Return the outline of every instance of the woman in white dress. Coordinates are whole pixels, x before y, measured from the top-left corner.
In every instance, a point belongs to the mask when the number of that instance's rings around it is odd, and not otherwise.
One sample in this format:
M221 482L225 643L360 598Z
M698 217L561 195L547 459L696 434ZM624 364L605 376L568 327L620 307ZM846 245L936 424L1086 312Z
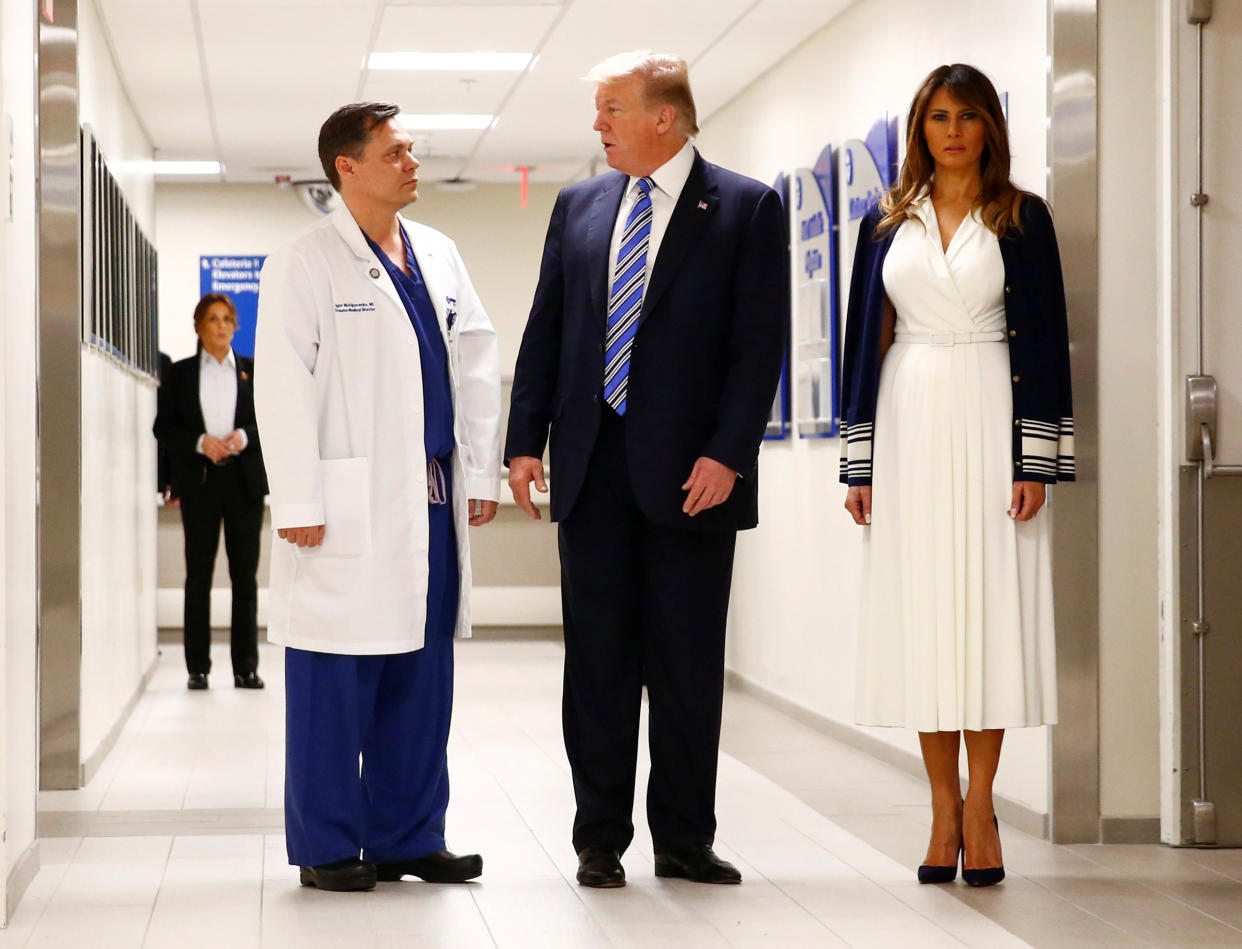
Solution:
M843 386L842 479L850 485L845 508L866 531L856 708L859 724L916 728L932 790L933 827L920 882L952 882L961 851L963 878L972 885L993 885L1005 876L991 792L1005 729L1056 722L1055 656L1048 514L1041 515L1047 483L1074 478L1065 298L1051 218L1043 201L1011 184L1005 119L992 83L975 68L958 64L933 70L912 102L907 129L907 153L899 183L862 223L851 284ZM962 731L969 761L969 791L962 801L958 764Z

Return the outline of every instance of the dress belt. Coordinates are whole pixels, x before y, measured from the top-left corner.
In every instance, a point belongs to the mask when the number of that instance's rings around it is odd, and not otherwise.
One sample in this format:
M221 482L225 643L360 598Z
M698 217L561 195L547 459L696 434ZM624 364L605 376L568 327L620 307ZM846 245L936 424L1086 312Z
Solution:
M956 345L1003 341L1006 334L1002 331L989 331L991 332L967 333L895 333L894 341L900 343L908 343L925 344L934 346L949 347Z

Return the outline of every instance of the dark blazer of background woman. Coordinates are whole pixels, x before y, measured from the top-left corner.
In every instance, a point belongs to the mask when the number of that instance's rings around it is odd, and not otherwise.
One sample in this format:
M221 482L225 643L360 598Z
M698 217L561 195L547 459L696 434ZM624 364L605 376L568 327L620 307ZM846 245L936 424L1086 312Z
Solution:
M206 430L200 403L200 353L172 364L160 388L155 434L168 457L174 494L179 497L189 496L205 483L207 468L213 463L197 450L197 442ZM234 353L237 371L237 396L234 427L246 433L247 447L237 456L249 494L253 497L260 497L269 493L255 417L253 391L253 360Z

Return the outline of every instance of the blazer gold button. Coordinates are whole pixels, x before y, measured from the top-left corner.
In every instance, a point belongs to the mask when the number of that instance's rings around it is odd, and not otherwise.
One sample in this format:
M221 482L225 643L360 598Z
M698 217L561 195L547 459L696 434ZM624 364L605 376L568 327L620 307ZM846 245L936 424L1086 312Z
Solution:
M1016 383L1020 382L1020 376L1018 375L1014 375L1012 376L1012 380L1015 384Z
M1010 286L1005 286L1004 290L1006 294L1011 292L1011 290Z
M1014 423L1015 427L1019 427L1021 423L1020 424L1020 420L1016 419L1015 419Z
M1017 334L1016 331L1011 329L1008 334L1010 338L1016 337Z
M377 279L380 277L380 273L379 269L375 268L370 268L369 274L373 279Z

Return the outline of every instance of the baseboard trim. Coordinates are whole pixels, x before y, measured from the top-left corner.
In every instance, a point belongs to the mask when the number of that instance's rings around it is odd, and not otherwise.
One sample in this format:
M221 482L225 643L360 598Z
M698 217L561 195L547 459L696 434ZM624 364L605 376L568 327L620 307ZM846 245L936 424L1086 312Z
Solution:
M1099 841L1104 844L1156 844L1161 842L1161 821L1159 817L1136 818L1101 817L1099 821Z
M726 669L727 684L756 698L805 725L917 777L924 778L926 773L920 756L892 746L858 730L814 711L732 669ZM1025 805L996 793L994 801L997 816L1022 832L1044 839L1050 839L1050 823L1047 815L1036 811Z
M37 838L18 859L7 877L4 925L7 927L28 887L41 868L41 862L38 842Z
M129 719L155 671L159 658L158 648L156 653L125 706L109 731L94 750L80 766L80 787L85 787L95 775L108 755L114 747L124 726Z
M39 833L41 837L71 837L156 836L284 833L284 813L281 807L266 808L230 808L212 809L109 811L40 811L39 816Z

